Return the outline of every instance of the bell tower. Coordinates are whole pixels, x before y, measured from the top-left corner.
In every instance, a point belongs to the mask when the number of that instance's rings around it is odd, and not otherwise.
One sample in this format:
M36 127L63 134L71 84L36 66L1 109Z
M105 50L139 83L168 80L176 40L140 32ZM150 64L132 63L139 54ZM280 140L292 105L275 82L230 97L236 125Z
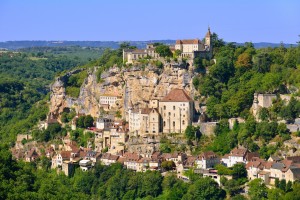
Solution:
M209 47L211 49L212 48L211 43L211 36L210 27L208 27L208 32L206 33L205 40L205 45Z

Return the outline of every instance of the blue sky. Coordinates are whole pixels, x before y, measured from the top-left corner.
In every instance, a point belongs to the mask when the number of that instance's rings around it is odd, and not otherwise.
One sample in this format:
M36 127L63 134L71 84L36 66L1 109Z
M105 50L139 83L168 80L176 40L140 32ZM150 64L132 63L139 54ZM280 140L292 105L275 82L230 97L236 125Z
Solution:
M17 40L87 40L108 41L174 39L203 38L209 25L213 31L226 41L244 42L248 41L257 42L277 42L294 43L299 40L300 28L300 0L294 0L219 0L150 0L37 0L0 0L0 41Z

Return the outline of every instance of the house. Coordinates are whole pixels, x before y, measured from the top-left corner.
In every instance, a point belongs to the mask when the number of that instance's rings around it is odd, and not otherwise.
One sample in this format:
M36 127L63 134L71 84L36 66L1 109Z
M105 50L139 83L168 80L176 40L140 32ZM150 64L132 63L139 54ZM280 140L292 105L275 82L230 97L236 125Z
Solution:
M160 124L161 128L161 130L165 133L183 133L187 127L187 126L192 124L193 117L194 115L193 110L194 112L194 104L192 99L191 98L184 89L173 89L162 99L160 100L159 105L159 112L161 116L162 119Z
M104 153L101 158L101 160L100 158L102 164L105 165L111 165L112 163L116 163L119 157L120 156L109 154L111 153Z
M71 156L71 151L62 151L56 155L52 158L52 166L50 167L55 168L56 168L60 166L62 166L63 161L69 161Z
M96 123L96 128L100 130L106 129L110 127L111 125L112 127L113 119L111 118L106 118L102 117L104 118L100 117L102 118L97 118Z
M172 153L164 153L161 155L162 159L168 161L172 161L174 162L176 166L180 163L184 163L187 158L187 155L185 153L181 153L176 152Z
M204 169L213 168L215 165L220 163L220 159L219 158L214 152L210 151L206 152L204 152L198 156L196 160L195 161L196 168L200 169Z
M90 160L92 163L92 165L95 165L95 163L99 162L101 158L101 153L99 152L94 151L90 150L91 151L87 151L85 156L84 159L85 160Z
M138 163L141 158L142 158L139 154L135 153L126 152L123 156L125 157L124 164L127 168L128 169L129 169L136 170L134 171L141 169L139 168L140 164Z
M84 159L86 160L81 160L79 163L80 169L83 171L88 171L92 166L92 161L90 160Z
M26 153L25 160L27 162L32 162L36 160L39 156L38 153L37 153L35 148L32 149Z
M231 167L238 163L242 163L246 164L247 160L246 161L246 156L248 152L248 150L244 148L235 148L229 153L231 154L224 155L221 160L223 164L224 164L228 167Z

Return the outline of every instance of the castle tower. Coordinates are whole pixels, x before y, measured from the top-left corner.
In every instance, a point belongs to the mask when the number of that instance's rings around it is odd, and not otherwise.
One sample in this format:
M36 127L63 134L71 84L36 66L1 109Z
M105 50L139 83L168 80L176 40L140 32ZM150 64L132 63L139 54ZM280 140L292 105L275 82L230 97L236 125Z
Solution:
M208 27L208 31L205 36L205 51L207 51L207 56L210 60L212 58L213 54L213 50L212 39L212 35L210 31L210 27Z

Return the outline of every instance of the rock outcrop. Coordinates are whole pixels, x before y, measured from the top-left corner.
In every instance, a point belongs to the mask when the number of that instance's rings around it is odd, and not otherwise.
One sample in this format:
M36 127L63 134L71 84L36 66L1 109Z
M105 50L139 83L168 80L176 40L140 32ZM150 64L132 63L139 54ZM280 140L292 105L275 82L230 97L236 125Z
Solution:
M166 64L163 69L158 69L153 66L149 66L144 69L137 67L122 69L112 68L108 71L102 73L101 80L98 84L96 74L96 68L92 71L88 73L88 76L85 80L80 89L80 93L78 98L72 98L66 95L65 84L68 77L73 73L68 73L67 75L57 78L53 85L51 87L50 113L59 118L60 115L66 107L75 109L77 113L89 114L97 118L101 112L101 106L99 103L99 99L101 95L106 94L115 95L121 97L121 103L116 107L110 109L115 110L120 110L122 114L128 107L130 105L141 108L146 107L151 99L156 99L160 100L174 88L184 88L190 95L192 98L196 94L192 82L193 73L178 65Z

